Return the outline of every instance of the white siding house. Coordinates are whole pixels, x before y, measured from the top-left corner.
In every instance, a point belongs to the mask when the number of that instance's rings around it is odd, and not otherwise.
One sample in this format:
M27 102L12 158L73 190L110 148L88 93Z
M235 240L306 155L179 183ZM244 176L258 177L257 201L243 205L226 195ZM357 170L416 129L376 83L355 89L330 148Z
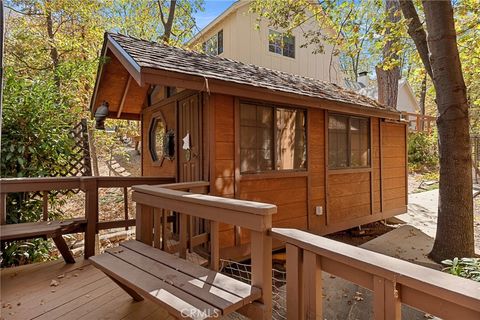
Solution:
M310 29L317 29L318 25L313 21L306 25L302 25L301 29L297 28L292 31L293 38L283 38L282 31L268 26L268 22L264 18L258 23L256 14L249 12L249 1L237 1L189 41L189 46L196 48L203 48L208 53L246 63L316 79L342 84L344 77L339 67L339 56L331 56L332 46L324 43L324 53L312 54L313 48L300 48L305 42L304 33ZM277 43L272 43L271 39L277 39ZM278 37L272 36L275 33Z

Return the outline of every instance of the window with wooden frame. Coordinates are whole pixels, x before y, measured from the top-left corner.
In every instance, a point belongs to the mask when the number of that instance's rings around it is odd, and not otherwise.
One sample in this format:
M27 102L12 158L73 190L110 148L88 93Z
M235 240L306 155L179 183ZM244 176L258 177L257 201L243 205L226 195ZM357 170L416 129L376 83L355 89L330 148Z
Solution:
M328 123L328 163L330 169L355 168L365 168L370 166L370 130L369 119L365 118L334 114L329 116Z
M306 112L302 109L284 107L249 103L240 103L240 167L241 173L252 173L273 171L280 170L306 170Z

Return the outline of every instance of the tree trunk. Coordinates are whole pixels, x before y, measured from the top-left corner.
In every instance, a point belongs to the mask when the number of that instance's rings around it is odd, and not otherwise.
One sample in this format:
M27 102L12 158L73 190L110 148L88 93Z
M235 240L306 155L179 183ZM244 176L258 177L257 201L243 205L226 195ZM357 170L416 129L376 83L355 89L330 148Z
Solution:
M432 69L430 64L426 33L423 27L416 10L412 0L399 0L401 9L405 19L411 20L408 26L408 33L414 42L421 59L428 74L432 79Z
M50 49L50 55L52 62L53 69L54 75L54 80L56 85L60 90L60 78L58 73L59 61L59 54L57 49L55 46L55 35L53 29L53 22L51 8L50 9L51 4L50 1L46 1L45 5L45 9L46 25L49 43Z
M157 3L158 3L161 19L164 29L164 33L162 37L162 38L165 43L168 43L170 39L172 31L175 13L176 5L176 0L170 0L169 13L166 21L165 19L162 7L162 1L158 0Z
M397 108L398 86L398 82L400 78L400 70L398 66L396 66L385 70L382 66L377 66L376 68L378 91L378 101L382 104L386 105L395 109ZM387 40L383 49L383 58L384 62L398 61L399 58L396 52L395 43L398 39ZM386 0L386 9L389 22L396 23L400 21L400 17L398 13L400 10L398 0ZM388 35L391 31L388 27L386 31Z
M425 73L424 77L421 84L420 101L419 105L420 107L420 114L423 116L425 116L426 112L425 107L426 98L427 82L427 74ZM422 120L420 123L420 128L417 128L418 131L418 129L422 131L423 131L425 126L425 120L422 116Z
M468 106L465 83L463 78L457 45L452 6L450 0L438 1L432 1L422 0L426 20L428 48L439 115L437 120L440 158L440 177L438 219L435 243L429 256L436 261L458 257L474 257L473 203L472 190L472 165L469 130Z

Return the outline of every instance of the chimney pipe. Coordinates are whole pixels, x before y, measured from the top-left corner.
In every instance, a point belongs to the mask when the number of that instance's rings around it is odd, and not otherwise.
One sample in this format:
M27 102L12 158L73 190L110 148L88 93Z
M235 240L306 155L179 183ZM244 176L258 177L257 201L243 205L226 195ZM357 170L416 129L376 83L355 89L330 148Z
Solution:
M367 87L369 83L368 73L367 71L363 71L358 73L357 82L361 84L363 88L364 87Z

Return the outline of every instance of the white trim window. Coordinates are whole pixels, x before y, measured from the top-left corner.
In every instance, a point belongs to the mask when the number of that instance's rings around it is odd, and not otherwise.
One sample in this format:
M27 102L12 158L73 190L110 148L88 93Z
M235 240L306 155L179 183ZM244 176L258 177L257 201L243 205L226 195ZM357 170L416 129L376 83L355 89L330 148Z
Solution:
M269 50L270 52L282 55L286 57L295 58L295 37L292 35L290 35L273 30L269 30L268 40L269 42Z
M203 49L204 53L211 55L219 55L224 52L223 51L223 30L220 30L219 32L214 35L202 44Z

